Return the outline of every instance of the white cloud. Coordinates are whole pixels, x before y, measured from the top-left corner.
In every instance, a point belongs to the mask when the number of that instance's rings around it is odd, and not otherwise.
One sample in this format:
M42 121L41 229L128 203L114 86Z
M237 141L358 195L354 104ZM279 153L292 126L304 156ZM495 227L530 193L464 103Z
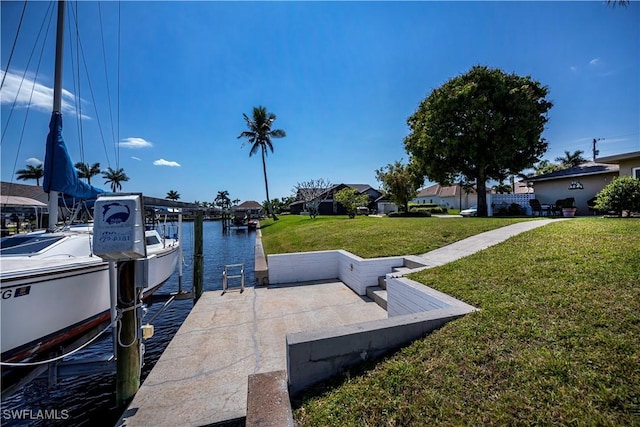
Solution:
M594 58L588 63L593 66L594 66L602 64L602 60L599 58Z
M130 137L131 138L126 138L119 142L120 147L136 149L141 148L148 148L153 146L152 143L142 138Z
M6 72L5 70L0 70L0 73L5 80L0 98L0 103L5 104L14 105L14 101L17 108L34 108L40 111L51 113L53 106L53 88L42 84L35 81L35 76L29 73L22 75L23 73ZM62 113L76 115L75 102L75 95L67 90L62 89ZM82 115L82 119L90 119L89 116ZM79 102L86 103L81 98Z
M131 156L131 159L139 161L141 160L140 158L133 156Z
M575 66L570 66L570 70L573 72L577 71L577 67Z
M44 162L37 158L32 157L27 159L26 158L26 163L31 165L36 166L43 164L43 163Z
M164 166L175 167L179 167L182 166L178 163L174 161L168 161L164 159L160 158L162 159L156 160L152 163L157 166Z

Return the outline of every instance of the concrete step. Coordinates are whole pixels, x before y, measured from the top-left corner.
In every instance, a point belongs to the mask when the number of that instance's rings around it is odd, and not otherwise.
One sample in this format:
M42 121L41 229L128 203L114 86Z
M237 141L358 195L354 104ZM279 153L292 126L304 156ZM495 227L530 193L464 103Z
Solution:
M414 269L423 267L426 265L423 260L416 256L408 256L404 258L404 266L408 268Z
M367 296L373 300L381 307L386 310L387 308L387 291L379 287L375 286L376 287L367 287L366 292Z
M406 274L412 271L412 269L407 267L393 267L392 270L392 272L397 273Z
M379 276L378 279L378 286L381 288L386 290L386 276Z

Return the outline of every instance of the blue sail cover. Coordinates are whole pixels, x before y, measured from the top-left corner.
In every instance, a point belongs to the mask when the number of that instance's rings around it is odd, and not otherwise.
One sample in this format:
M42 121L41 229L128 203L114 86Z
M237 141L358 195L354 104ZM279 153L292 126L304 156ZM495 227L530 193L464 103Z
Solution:
M60 112L53 112L50 124L50 130L47 137L44 170L43 188L45 192L57 191L76 198L85 200L90 199L96 199L99 194L105 192L80 180L74 165L67 150L62 135L62 116Z

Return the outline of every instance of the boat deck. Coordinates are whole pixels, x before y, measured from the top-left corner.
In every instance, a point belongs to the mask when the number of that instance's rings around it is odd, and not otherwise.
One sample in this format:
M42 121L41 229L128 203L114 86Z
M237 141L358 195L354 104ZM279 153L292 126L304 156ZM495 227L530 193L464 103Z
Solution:
M388 318L386 311L366 297L360 297L340 281L290 285L271 285L267 287L248 287L241 294L238 290L205 292L185 321L143 384L118 425L133 426L200 426L244 418L246 413L248 375L286 369L286 357L285 340L286 334Z

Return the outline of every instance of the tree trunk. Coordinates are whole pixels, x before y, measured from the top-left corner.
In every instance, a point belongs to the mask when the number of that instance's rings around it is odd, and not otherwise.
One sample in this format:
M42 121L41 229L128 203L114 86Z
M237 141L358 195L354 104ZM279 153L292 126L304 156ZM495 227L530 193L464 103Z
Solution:
M263 145L261 150L263 167L265 186L266 195L267 203L267 211L268 215L271 214L274 221L277 221L278 219L275 213L272 208L269 196L268 185L266 166L265 153L265 148Z
M486 198L486 178L484 169L479 169L478 173L476 185L477 189L477 217L487 217L488 215L487 205Z

